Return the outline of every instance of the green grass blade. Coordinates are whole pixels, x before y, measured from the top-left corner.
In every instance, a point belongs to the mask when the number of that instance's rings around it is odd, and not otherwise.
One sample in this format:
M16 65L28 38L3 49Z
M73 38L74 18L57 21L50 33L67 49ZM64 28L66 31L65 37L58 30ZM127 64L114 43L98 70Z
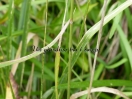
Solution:
M125 58L121 59L118 63L117 61L115 64L109 66L105 66L107 69L111 69L116 68L120 66L129 60L125 59L127 58Z
M55 65L55 89L56 99L59 99L58 92L58 81L59 83L58 78L59 72L60 58L60 52L58 51L56 52Z
M97 80L93 81L93 87L101 87L105 86L114 87L118 87L125 86L132 87L132 81L128 80L116 80L112 79L114 80ZM85 88L89 85L89 81L85 81L81 82L71 82L71 88ZM66 89L68 85L66 84L61 84L57 87L60 89Z
M121 12L119 15L114 18L114 21L111 29L110 30L109 38L110 40L113 36L117 28L117 26L120 20L121 20L122 14Z
M118 33L120 37L121 43L123 44L123 48L124 47L127 54L130 65L130 66L132 70L132 50L130 45L125 35L124 34L124 33L121 27L118 25L117 29L118 31Z
M13 29L13 20L14 6L14 0L10 0L9 8L8 12L9 16L8 26L8 30L7 39L8 39L7 44L7 59L10 60L11 58L11 54L12 50L11 52L12 48L11 46L12 44L12 37L11 37Z
M28 24L29 18L29 16L30 12L29 14L30 4L31 0L24 0L23 3L22 8L22 12L20 16L20 24L18 28L19 29L23 28L22 43L22 48L21 55L22 57L26 55L27 45L27 40L28 30L27 32L28 28L28 26L29 22ZM20 64L22 67L22 72L21 76L20 87L21 87L23 79L24 71L25 67L25 63L23 62L24 63Z

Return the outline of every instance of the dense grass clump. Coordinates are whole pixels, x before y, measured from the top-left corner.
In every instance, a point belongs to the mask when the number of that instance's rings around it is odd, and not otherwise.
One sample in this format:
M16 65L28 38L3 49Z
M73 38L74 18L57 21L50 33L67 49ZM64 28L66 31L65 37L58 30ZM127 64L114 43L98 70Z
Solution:
M0 3L0 76L0 99L69 99L122 99L131 99L132 97L132 36L132 14L132 0L114 0L116 1L108 0L40 0L1 0Z

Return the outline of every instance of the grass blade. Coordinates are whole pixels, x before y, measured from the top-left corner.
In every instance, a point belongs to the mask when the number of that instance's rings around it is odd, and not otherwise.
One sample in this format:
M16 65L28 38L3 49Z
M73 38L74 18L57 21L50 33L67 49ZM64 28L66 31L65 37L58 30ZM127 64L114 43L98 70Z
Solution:
M124 34L124 33L120 26L118 24L117 31L118 29L118 33L120 37L121 42L123 45L127 54L129 61L131 69L132 69L132 60L131 62L132 58L132 50L130 45L125 35Z

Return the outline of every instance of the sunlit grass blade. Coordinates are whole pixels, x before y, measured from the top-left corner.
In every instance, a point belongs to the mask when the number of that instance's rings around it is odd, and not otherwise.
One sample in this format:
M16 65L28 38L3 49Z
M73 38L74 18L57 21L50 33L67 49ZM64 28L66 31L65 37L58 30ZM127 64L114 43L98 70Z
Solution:
M109 38L110 40L113 36L117 28L117 26L120 20L121 20L122 14L121 12L119 15L114 18L114 21L111 29L110 30Z

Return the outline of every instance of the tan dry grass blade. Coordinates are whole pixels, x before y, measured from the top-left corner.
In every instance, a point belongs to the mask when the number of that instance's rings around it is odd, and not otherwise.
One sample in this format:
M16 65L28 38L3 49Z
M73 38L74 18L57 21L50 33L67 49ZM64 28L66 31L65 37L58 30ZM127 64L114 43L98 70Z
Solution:
M98 36L96 47L97 49L101 49L98 47L100 47L100 43L102 35L102 32L104 20L106 10L107 6L106 8L107 2L107 0L104 0L103 9L102 7L103 12L102 10L102 15L101 20L100 27L99 31ZM93 65L90 78L90 82L89 86L88 95L87 99L89 99L90 94L90 90L91 90L94 77L95 70L97 57L98 57L98 50L95 54Z
M11 86L8 86L7 84L6 91L6 99L13 99L12 94L11 87L12 85L13 92L15 96L16 99L19 99L17 98L18 96L18 86L16 82L15 81L14 76L18 67L18 64L20 63L16 63L14 64L13 64L9 78L10 78L10 80ZM16 58L14 59L16 59L20 58L21 54L22 42L20 42L20 44L16 54ZM37 38L36 37L37 36L33 33L30 33L28 34L27 43L33 38ZM34 36L35 36L35 37L34 37Z
M9 86L6 86L6 99L13 99L11 89Z
M19 59L21 55L22 42L22 40L19 45L19 47L17 51L15 59ZM20 63L16 63L14 64L13 65L11 71L14 76L18 67L18 64ZM28 43L35 35L34 33L29 33L28 36L27 41L27 45Z
M34 66L35 66L33 62L32 64L31 73L28 80L25 91L26 92L28 93L28 96L24 96L23 99L29 99L32 87L33 76L34 72ZM37 47L39 42L39 37L38 36L34 36L33 39L33 45Z
M7 82L6 89L6 98L4 99L14 99L13 96L14 93L14 95L15 99L19 99L20 97L18 95L18 86L16 82L12 73L11 72L9 76L10 82L10 84L8 83ZM11 87L10 85L11 84ZM12 89L12 90L11 91L11 89ZM13 90L13 93L12 92Z
M92 88L90 93L99 92L105 92L114 94L124 98L125 99L131 99L129 98L120 91L116 89L107 87L99 87L97 88ZM76 99L84 95L88 94L88 90L90 89L76 93L72 95L71 95L70 99Z

